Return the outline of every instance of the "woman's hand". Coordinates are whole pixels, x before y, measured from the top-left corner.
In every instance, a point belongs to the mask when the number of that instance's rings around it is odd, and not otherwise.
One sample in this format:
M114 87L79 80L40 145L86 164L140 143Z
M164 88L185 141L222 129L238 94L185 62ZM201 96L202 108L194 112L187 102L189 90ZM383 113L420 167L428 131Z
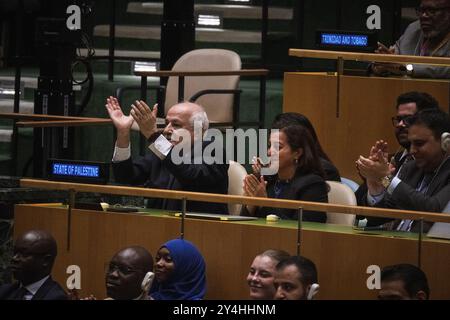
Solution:
M247 175L244 179L244 183L243 187L245 196L258 197L267 197L267 193L266 188L267 182L265 181L263 176L262 175L259 179L253 174L249 174L251 175Z

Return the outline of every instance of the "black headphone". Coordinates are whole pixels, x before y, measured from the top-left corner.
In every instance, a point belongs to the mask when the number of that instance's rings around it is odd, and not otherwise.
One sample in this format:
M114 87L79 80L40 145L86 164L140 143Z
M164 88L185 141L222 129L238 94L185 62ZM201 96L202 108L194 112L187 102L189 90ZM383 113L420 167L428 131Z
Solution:
M450 133L448 132L444 132L441 136L441 146L444 152L450 152Z

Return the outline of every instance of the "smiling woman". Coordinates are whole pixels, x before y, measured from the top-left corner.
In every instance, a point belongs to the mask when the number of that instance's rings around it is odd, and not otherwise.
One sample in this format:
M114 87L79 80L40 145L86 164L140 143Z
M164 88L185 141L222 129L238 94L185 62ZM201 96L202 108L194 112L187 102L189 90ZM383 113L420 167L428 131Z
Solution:
M324 179L324 171L319 159L318 152L310 133L306 128L298 125L290 125L270 134L270 147L268 151L268 156L270 157L271 165L278 168L278 172L274 175L268 176L261 176L258 164L254 162L253 169L253 173L246 176L243 182L244 195L247 196L319 202L328 202L328 186ZM297 219L298 217L296 210L267 207L261 207L245 206L245 215L251 215L259 217L265 217L270 214L274 214L283 219ZM322 212L303 211L303 221L322 222L326 222L326 214Z
M167 242L159 249L155 258L155 276L156 280L150 294L151 298L155 300L202 300L206 292L206 286L205 263L203 257L196 247L191 242L181 239L175 239Z
M274 276L276 269L276 265L281 261L290 257L290 255L286 252L282 250L276 250L270 249L256 256L253 261L246 279L250 289L250 298L256 300L273 300L275 295Z

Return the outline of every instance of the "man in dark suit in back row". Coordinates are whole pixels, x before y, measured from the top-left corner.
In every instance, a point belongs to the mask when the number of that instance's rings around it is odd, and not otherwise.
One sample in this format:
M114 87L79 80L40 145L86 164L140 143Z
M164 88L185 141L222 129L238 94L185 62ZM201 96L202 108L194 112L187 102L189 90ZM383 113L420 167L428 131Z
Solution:
M17 239L14 245L14 252L11 264L13 275L17 281L11 284L0 286L0 300L66 300L67 296L65 292L58 283L53 280L51 276L51 272L57 253L57 247L55 239L48 232L40 230L33 230L20 235Z

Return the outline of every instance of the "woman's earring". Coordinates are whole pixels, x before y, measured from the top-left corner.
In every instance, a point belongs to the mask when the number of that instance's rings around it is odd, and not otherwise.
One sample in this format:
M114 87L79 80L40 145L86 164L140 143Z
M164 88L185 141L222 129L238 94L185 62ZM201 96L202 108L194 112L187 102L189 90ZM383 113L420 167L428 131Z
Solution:
M298 158L297 158L294 160L296 166L297 164L298 166Z

